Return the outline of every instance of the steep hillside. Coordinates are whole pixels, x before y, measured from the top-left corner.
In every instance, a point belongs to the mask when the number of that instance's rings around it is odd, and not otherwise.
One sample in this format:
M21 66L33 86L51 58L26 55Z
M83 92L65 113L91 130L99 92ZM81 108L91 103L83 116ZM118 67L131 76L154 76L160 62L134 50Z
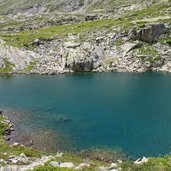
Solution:
M119 7L121 6L125 6L126 7L131 5L134 4L138 5L146 3L148 5L153 2L160 2L160 0L152 0L146 1L148 0L142 0L141 3L137 0L88 0L57 0L59 1L53 0L34 0L36 1L30 0L0 0L0 14L5 14L22 12L26 12L30 14L40 12L51 12L56 11L67 12L80 11L81 9L81 12L85 10L86 11L93 12L106 11L110 12L115 10Z

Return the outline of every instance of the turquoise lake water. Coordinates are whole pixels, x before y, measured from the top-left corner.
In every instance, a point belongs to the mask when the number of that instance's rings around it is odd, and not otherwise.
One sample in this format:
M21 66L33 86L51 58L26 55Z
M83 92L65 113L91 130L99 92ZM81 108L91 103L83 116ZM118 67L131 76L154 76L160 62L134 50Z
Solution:
M0 77L0 108L22 109L24 111L30 111L23 114L23 119L27 118L20 126L25 130L29 129L33 131L42 128L46 128L64 133L73 142L73 146L79 149L83 149L95 147L105 147L114 148L119 147L132 156L140 157L143 156L157 156L171 153L171 74L153 73L145 73L141 74L129 73L104 73L98 74L88 73L86 74L74 74L51 76L24 76Z

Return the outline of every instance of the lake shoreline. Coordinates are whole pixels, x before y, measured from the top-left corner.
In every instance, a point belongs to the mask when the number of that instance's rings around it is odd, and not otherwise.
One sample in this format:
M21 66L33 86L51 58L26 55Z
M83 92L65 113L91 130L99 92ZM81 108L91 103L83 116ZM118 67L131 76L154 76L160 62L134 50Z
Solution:
M41 151L48 153L54 153L54 149L58 153L64 152L73 154L74 155L79 156L84 158L88 158L94 160L102 161L103 162L112 163L113 160L121 160L125 161L129 159L134 160L132 159L137 159L129 156L125 153L120 151L108 148L104 148L98 149L100 148L88 149L82 149L65 150L67 151L64 150L49 148L46 149L44 145L42 145L43 141L48 140L46 143L46 144L53 139L51 134L42 138L41 141L35 143L35 140L40 138L39 135L44 133L43 129L41 133L37 132L34 133L36 134L33 138L32 133L25 135L24 139L21 138L21 134L22 136L23 134L22 130L19 130L19 128L16 128L19 123L18 122L13 120L11 113L4 110L0 110L1 113L3 113L2 116L4 116L11 126L10 125L10 130L6 136L5 139L8 144L13 146L18 145L23 145L27 147L32 148L36 150Z
M50 137L63 137L69 139L63 139L55 144L61 144L69 142L69 146L73 144L74 149L84 149L109 147L113 149L117 148L127 152L132 156L141 157L145 154L148 156L158 156L158 154L165 155L169 151L168 147L171 141L165 141L165 137L171 137L168 133L164 135L163 130L169 131L170 125L163 125L159 123L169 121L170 115L168 115L170 107L167 101L160 101L161 97L165 100L170 99L168 92L171 89L168 83L171 78L169 74L143 73L144 74L116 73L104 73L94 74L89 73L85 74L75 74L56 76L19 76L7 78L1 78L0 90L1 89L0 95L1 97L0 104L10 110L15 114L12 118L21 125L16 128L24 132L19 138L27 144L32 140L37 139L36 136L41 135L39 139L48 139ZM143 108L142 104L146 104L148 95L151 94L151 99L148 104L149 108ZM165 109L166 117L160 115L159 106ZM156 138L159 140L155 146L151 146ZM142 134L147 136L147 141L143 141ZM45 138L43 138L43 132L47 133ZM161 116L159 120L154 115ZM151 125L151 122L155 119L156 122ZM162 131L155 132L156 128ZM160 89L159 81L160 80L160 85L164 88ZM34 145L39 141L33 141ZM141 148L141 144L146 144ZM157 103L162 105L153 105ZM29 132L31 130L31 139ZM60 149L65 149L60 146ZM146 131L147 129L152 131Z
M66 168L71 169L71 171L80 170L99 171L103 170L108 171L127 171L128 169L132 169L132 171L136 170L134 171L145 169L153 169L160 166L160 168L170 168L169 162L170 162L169 156L162 158L147 158L145 157L136 159L136 160L129 159L113 158L110 159L106 157L110 157L104 155L105 153L101 151L100 153L101 157L95 154L95 152L90 153L90 151L81 154L79 153L72 154L68 153L59 153L59 151L56 155L51 153L43 153L45 152L38 153L38 151L36 151L32 154L38 156L36 157L28 157L28 154L22 153L18 156L14 155L10 157L9 157L8 161L3 160L2 158L0 162L3 163L3 166L0 166L1 169L8 170L13 169L11 170L22 171L32 170L37 171L36 169L41 169L43 170L48 168L49 169L53 170L61 167L61 171ZM14 131L13 126L12 120L11 120L6 116L2 110L0 110L0 117L4 118L6 123L10 124L8 128L12 128L9 133L13 132ZM16 143L11 144L10 143L8 148L18 148L22 147L23 149L27 148L25 149L33 151L36 149L30 147L26 147L21 144L17 142L18 143L14 142ZM95 156L90 156L93 154ZM63 162L58 162L61 161ZM168 163L167 165L165 164Z
M46 76L51 75L52 77L52 75L56 76L59 75L74 74L85 74L89 73L93 74L97 74L102 73L100 74L107 73L121 73L136 74L151 73L155 73L170 74L171 72L171 71L157 71L153 70L155 71L152 70L139 72L140 71L114 71L108 70L106 71L95 71L79 72L74 72L72 71L60 73L47 73L31 72L21 72L23 71L19 72L21 71L17 72L0 72L0 76L13 75L11 76L20 75L30 75L41 76L45 75Z

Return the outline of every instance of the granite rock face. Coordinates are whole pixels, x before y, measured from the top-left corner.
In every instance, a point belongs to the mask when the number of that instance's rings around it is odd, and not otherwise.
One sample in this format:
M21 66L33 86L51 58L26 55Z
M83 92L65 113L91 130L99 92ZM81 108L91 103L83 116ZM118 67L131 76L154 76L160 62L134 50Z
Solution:
M8 61L11 66L13 71L21 71L27 67L28 66L29 66L32 61L37 60L40 58L39 54L36 54L35 52L24 50L22 50L18 48L7 45L4 41L0 40L0 68L4 66L4 60Z
M166 28L164 24L154 24L152 25L151 25L147 27L140 30L133 29L131 34L131 38L141 40L149 43L153 43L156 42L159 37L166 31Z

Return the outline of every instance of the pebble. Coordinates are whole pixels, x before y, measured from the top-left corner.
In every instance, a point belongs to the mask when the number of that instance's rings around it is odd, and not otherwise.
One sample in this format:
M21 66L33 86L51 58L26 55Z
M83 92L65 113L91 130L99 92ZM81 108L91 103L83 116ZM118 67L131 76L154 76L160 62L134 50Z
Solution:
M19 146L19 143L15 142L15 144L14 142L12 146L15 147Z
M117 160L118 163L122 164L123 163L122 160Z
M33 140L30 140L29 144L32 145L33 145Z
M116 163L112 163L110 167L109 166L109 170L116 168L117 168L117 164Z

